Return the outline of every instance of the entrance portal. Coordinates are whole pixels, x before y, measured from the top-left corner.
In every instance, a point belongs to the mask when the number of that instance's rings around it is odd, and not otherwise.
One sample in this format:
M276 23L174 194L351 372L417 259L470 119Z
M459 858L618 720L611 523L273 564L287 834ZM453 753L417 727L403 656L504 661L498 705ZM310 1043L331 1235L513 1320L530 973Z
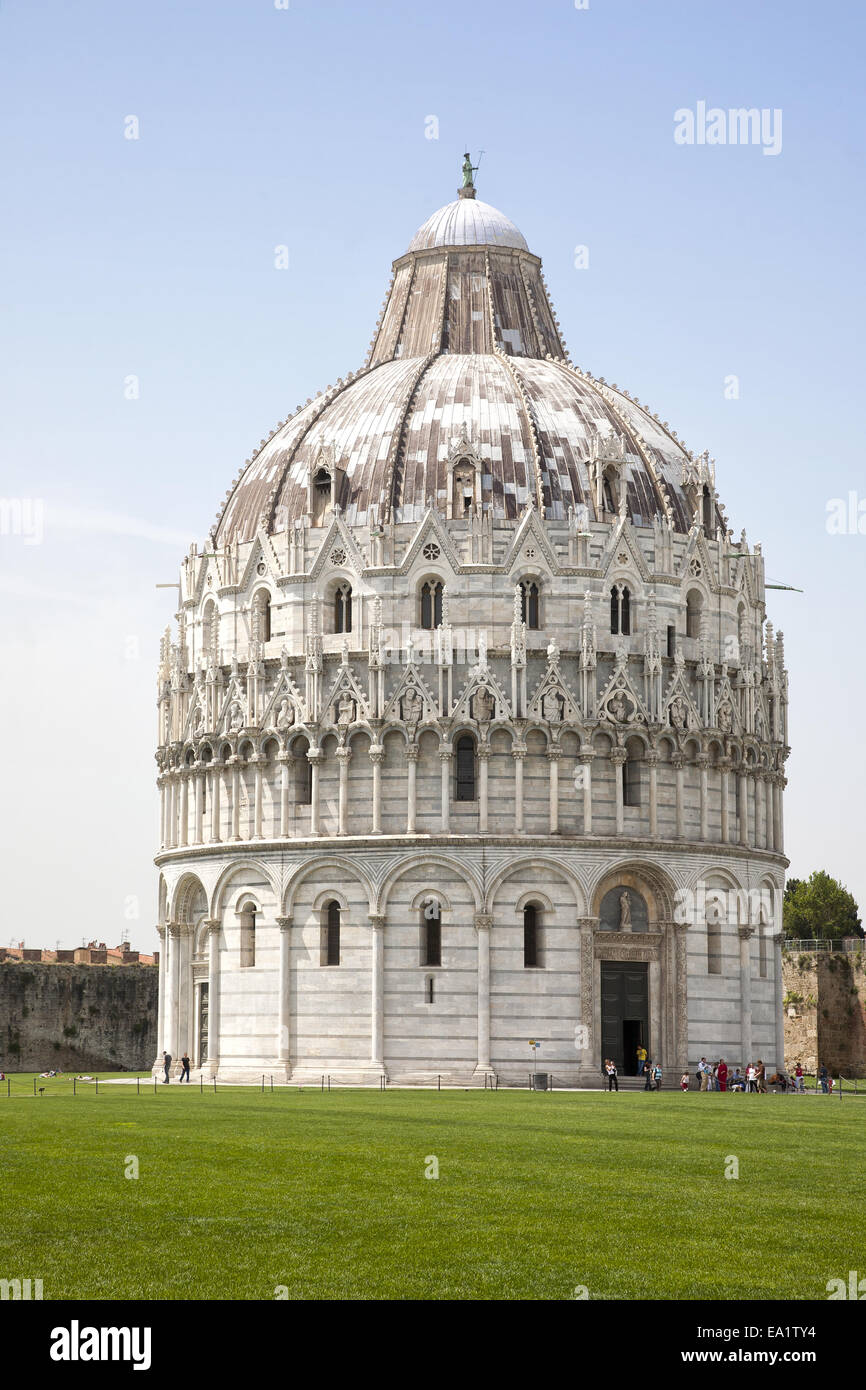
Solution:
M613 1059L621 1075L636 1075L638 1070L637 1049L641 1043L649 1051L649 1029L648 967L646 962L624 963L602 961L601 966L601 1031L602 1055L598 1062L602 1065L605 1057Z

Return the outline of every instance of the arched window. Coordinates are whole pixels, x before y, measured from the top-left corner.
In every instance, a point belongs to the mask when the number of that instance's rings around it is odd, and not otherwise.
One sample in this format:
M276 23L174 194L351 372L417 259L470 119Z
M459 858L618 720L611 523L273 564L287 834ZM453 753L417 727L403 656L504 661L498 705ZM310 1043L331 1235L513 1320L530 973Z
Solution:
M421 910L421 965L428 967L441 967L441 908L438 900L432 899L425 903Z
M630 749L627 757L621 766L623 806L638 807L641 803L641 786L640 773L641 769L640 760L637 752Z
M523 914L524 960L524 968L534 968L540 966L540 915L539 910L535 904L527 904L524 908Z
M352 591L351 586L347 581L337 586L334 598L334 633L350 633L352 629Z
M217 660L219 651L219 614L216 602L210 599L205 605L202 622L202 642L204 654L214 660Z
M310 805L312 801L312 780L313 766L307 757L307 745L305 741L294 752L294 781L295 803L301 805Z
M330 474L326 468L322 467L317 470L314 479L314 487L316 495L321 499L330 500L332 482Z
M322 966L340 966L340 943L341 909L339 903L331 900L324 911L322 927L321 953L320 962Z
M475 746L474 740L471 735L462 735L457 741L456 745L455 770L455 801L476 801Z
M690 590L687 595L686 622L686 637L691 638L698 638L700 634L703 599L701 593L697 590Z
M630 635L631 630L630 615L630 591L626 585L613 585L611 591L611 633L615 635Z
M706 916L707 944L707 969L709 974L722 974L722 909L721 902L712 899L707 905Z
M702 523L705 534L709 537L714 536L713 500L708 487L704 484L702 498Z
M255 965L256 908L251 903L242 908L240 915L240 967L250 967Z
M420 595L421 619L421 628L428 630L436 629L442 625L442 615L443 583L436 581L428 581L423 584Z
M521 620L530 630L538 630L540 626L539 585L534 581L525 581L520 583L521 599Z
M267 590L261 588L256 594L253 603L254 620L253 625L253 639L264 643L271 641L271 598Z
M618 511L617 499L615 489L614 478L609 470L604 473L602 480L603 502L603 511L614 514Z

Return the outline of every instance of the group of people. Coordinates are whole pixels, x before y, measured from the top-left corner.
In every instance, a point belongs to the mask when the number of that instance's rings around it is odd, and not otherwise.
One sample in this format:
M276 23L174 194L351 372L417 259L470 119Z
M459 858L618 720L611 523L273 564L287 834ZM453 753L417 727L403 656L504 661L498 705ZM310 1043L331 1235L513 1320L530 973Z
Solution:
M638 1054L638 1075L645 1075L644 1091L661 1090L663 1075L661 1066L657 1063L653 1063L648 1057L645 1049L641 1048ZM606 1058L603 1065L603 1072L607 1077L608 1083L607 1087L608 1091L619 1090L618 1079L618 1070L614 1059Z
M186 1051L181 1058L182 1071L179 1079L179 1083L185 1081L190 1082L190 1059ZM164 1077L164 1084L169 1084L170 1080L170 1070L173 1060L169 1052L163 1051Z

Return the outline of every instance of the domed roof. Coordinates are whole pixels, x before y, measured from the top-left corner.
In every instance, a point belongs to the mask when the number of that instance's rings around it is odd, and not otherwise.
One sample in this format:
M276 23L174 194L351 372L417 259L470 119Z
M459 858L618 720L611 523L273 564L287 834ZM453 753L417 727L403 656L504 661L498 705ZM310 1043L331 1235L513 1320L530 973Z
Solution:
M461 197L439 209L419 228L409 245L409 252L453 246L493 245L528 251L528 244L516 226L496 208L476 198Z
M497 210L476 199L473 187L429 218L394 265L393 276L365 366L302 407L261 444L229 490L211 534L216 544L250 540L259 528L278 534L310 515L314 472L336 470L334 499L349 525L418 521L430 505L447 511L449 468L464 445L480 465L483 507L495 520L516 518L529 501L548 519L565 519L570 508L586 504L591 518L600 519L597 459L617 460L626 482L625 508L636 524L649 524L657 513L666 516L678 531L688 532L695 510L683 482L695 472L693 458L670 430L628 395L571 365L538 261L515 226Z
M516 518L530 499L550 519L565 519L569 508L585 502L595 516L589 458L600 441L608 440L624 453L628 512L646 525L669 504L677 530L687 531L692 518L680 485L685 452L638 404L588 379L566 364L535 359L509 359L493 354L451 354L389 361L364 372L309 405L276 432L245 471L222 514L217 540L251 539L260 523L270 532L281 532L308 510L308 477L324 457L344 469L339 502L347 524L362 526L389 518L399 523L421 520L431 500L443 509L447 495L449 458L461 439L484 461L483 499L494 518Z

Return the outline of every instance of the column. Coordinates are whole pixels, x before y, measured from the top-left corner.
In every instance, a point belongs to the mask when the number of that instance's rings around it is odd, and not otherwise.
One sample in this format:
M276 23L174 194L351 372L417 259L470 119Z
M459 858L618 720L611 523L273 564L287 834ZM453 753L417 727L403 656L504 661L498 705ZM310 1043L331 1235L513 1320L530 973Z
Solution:
M676 753L672 756L671 761L676 771L676 837L681 840L684 836L684 754Z
M160 848L166 847L166 824L167 820L166 809L166 784L164 776L160 775L158 778L158 784L160 795L160 823L159 842Z
M175 776L173 771L168 773L166 793L167 802L166 847L171 848L175 847Z
M755 795L755 813L754 844L757 849L765 846L764 791L763 773L757 770L753 778Z
M165 990L166 968L166 927L158 924L156 929L159 937L159 957L157 1055L154 1066L162 1066L162 1050L165 1044Z
M748 775L742 767L738 776L739 798L739 843L743 846L748 846L749 840L749 811L748 806L749 798Z
M767 847L772 850L776 850L776 826L777 822L775 802L776 798L776 781L775 776L772 772L767 775L767 796L768 800L767 821Z
M551 835L559 833L558 822L559 788L559 761L561 754L561 748L555 745L548 747L547 754L549 769L549 831Z
M475 913L475 923L477 938L477 1013L478 1035L478 1060L474 1075L493 1072L490 1061L490 932L493 920L491 914Z
M709 839L708 812L708 758L706 754L700 754L696 760L700 776L700 839L705 842Z
M784 1070L785 1062L783 985L782 968L782 949L784 938L784 932L778 932L773 935L774 953L774 991L776 1059L775 1064L776 1070Z
M523 775L524 771L525 747L512 748L512 757L514 761L514 829L516 834L523 834Z
M417 764L419 753L418 746L410 744L407 748L407 834L416 834L416 804Z
M479 744L477 752L479 767L479 833L486 833L488 829L488 763L490 751L489 746L484 744Z
M254 754L251 761L254 765L254 827L253 838L258 839L263 838L263 761L260 754Z
M381 914L370 914L372 957L371 982L371 1062L374 1067L384 1072L384 933L385 917Z
M237 755L233 753L228 761L231 768L232 778L232 805L231 828L231 841L240 841L240 767Z
M384 757L384 746L379 744L370 744L369 754L372 765L373 784L372 793L372 834L381 834L381 770Z
M211 1076L218 1074L220 1043L219 1022L219 994L220 972L219 966L220 922L216 919L209 919L206 924L208 928L208 1002L209 1006L208 1029L208 1071Z
M776 801L778 824L778 831L777 835L776 848L779 853L784 853L784 830L783 807L783 792L786 785L786 779L781 773L778 780Z
M591 767L594 756L593 752L582 752L579 757L583 771L583 833L589 836L592 832L592 800Z
M341 746L336 749L336 755L338 762L339 787L338 796L338 835L347 835L348 803L348 779L349 765L352 755L351 749L345 746Z
M169 940L168 975L166 994L166 1033L165 1050L176 1060L178 1037L178 1017L180 970L180 946L181 926L176 923L170 923L167 928Z
M289 1030L290 1026L290 973L291 951L291 930L294 919L290 916L279 916L275 919L280 931L279 966L279 1008L277 1057L280 1066L288 1077L290 1069Z
M624 834L624 807L623 800L622 767L626 760L627 754L625 748L611 748L610 757L613 768L615 795L616 835Z
M674 922L675 981L674 1022L676 1057L676 1070L681 1073L689 1071L688 1002L688 974L687 937L688 923Z
M179 843L182 848L188 844L188 802L189 772L185 767L180 774L180 824Z
M582 1032L575 1037L580 1046L580 1066L582 1074L598 1073L601 1063L601 1059L596 1063L593 1057L594 1027L594 929L596 925L596 919L589 917L578 919L580 938L580 980L581 998L579 1026Z
M204 780L205 774L199 765L194 770L194 844L201 845L204 841L203 829L204 817Z
M752 1058L751 962L750 955L750 940L753 934L754 928L750 926L742 926L737 929L740 941L741 1044L741 1064L744 1068Z
M289 755L286 751L277 755L280 768L280 814L279 833L280 837L285 838L289 836Z
M722 759L719 763L721 782L721 842L725 844L729 843L730 837L729 814L729 777L731 765L729 759Z
M651 750L646 753L645 760L649 768L649 833L651 837L658 837L658 782L657 775L658 753Z
M441 772L441 833L449 833L450 827L450 769L452 750L448 748L440 748L439 753Z
M211 843L219 843L221 839L221 765L214 765L211 771L211 815L210 838Z
M323 756L319 748L310 748L306 756L312 767L311 779L310 826L310 834L314 836L320 834L319 819L319 767Z

